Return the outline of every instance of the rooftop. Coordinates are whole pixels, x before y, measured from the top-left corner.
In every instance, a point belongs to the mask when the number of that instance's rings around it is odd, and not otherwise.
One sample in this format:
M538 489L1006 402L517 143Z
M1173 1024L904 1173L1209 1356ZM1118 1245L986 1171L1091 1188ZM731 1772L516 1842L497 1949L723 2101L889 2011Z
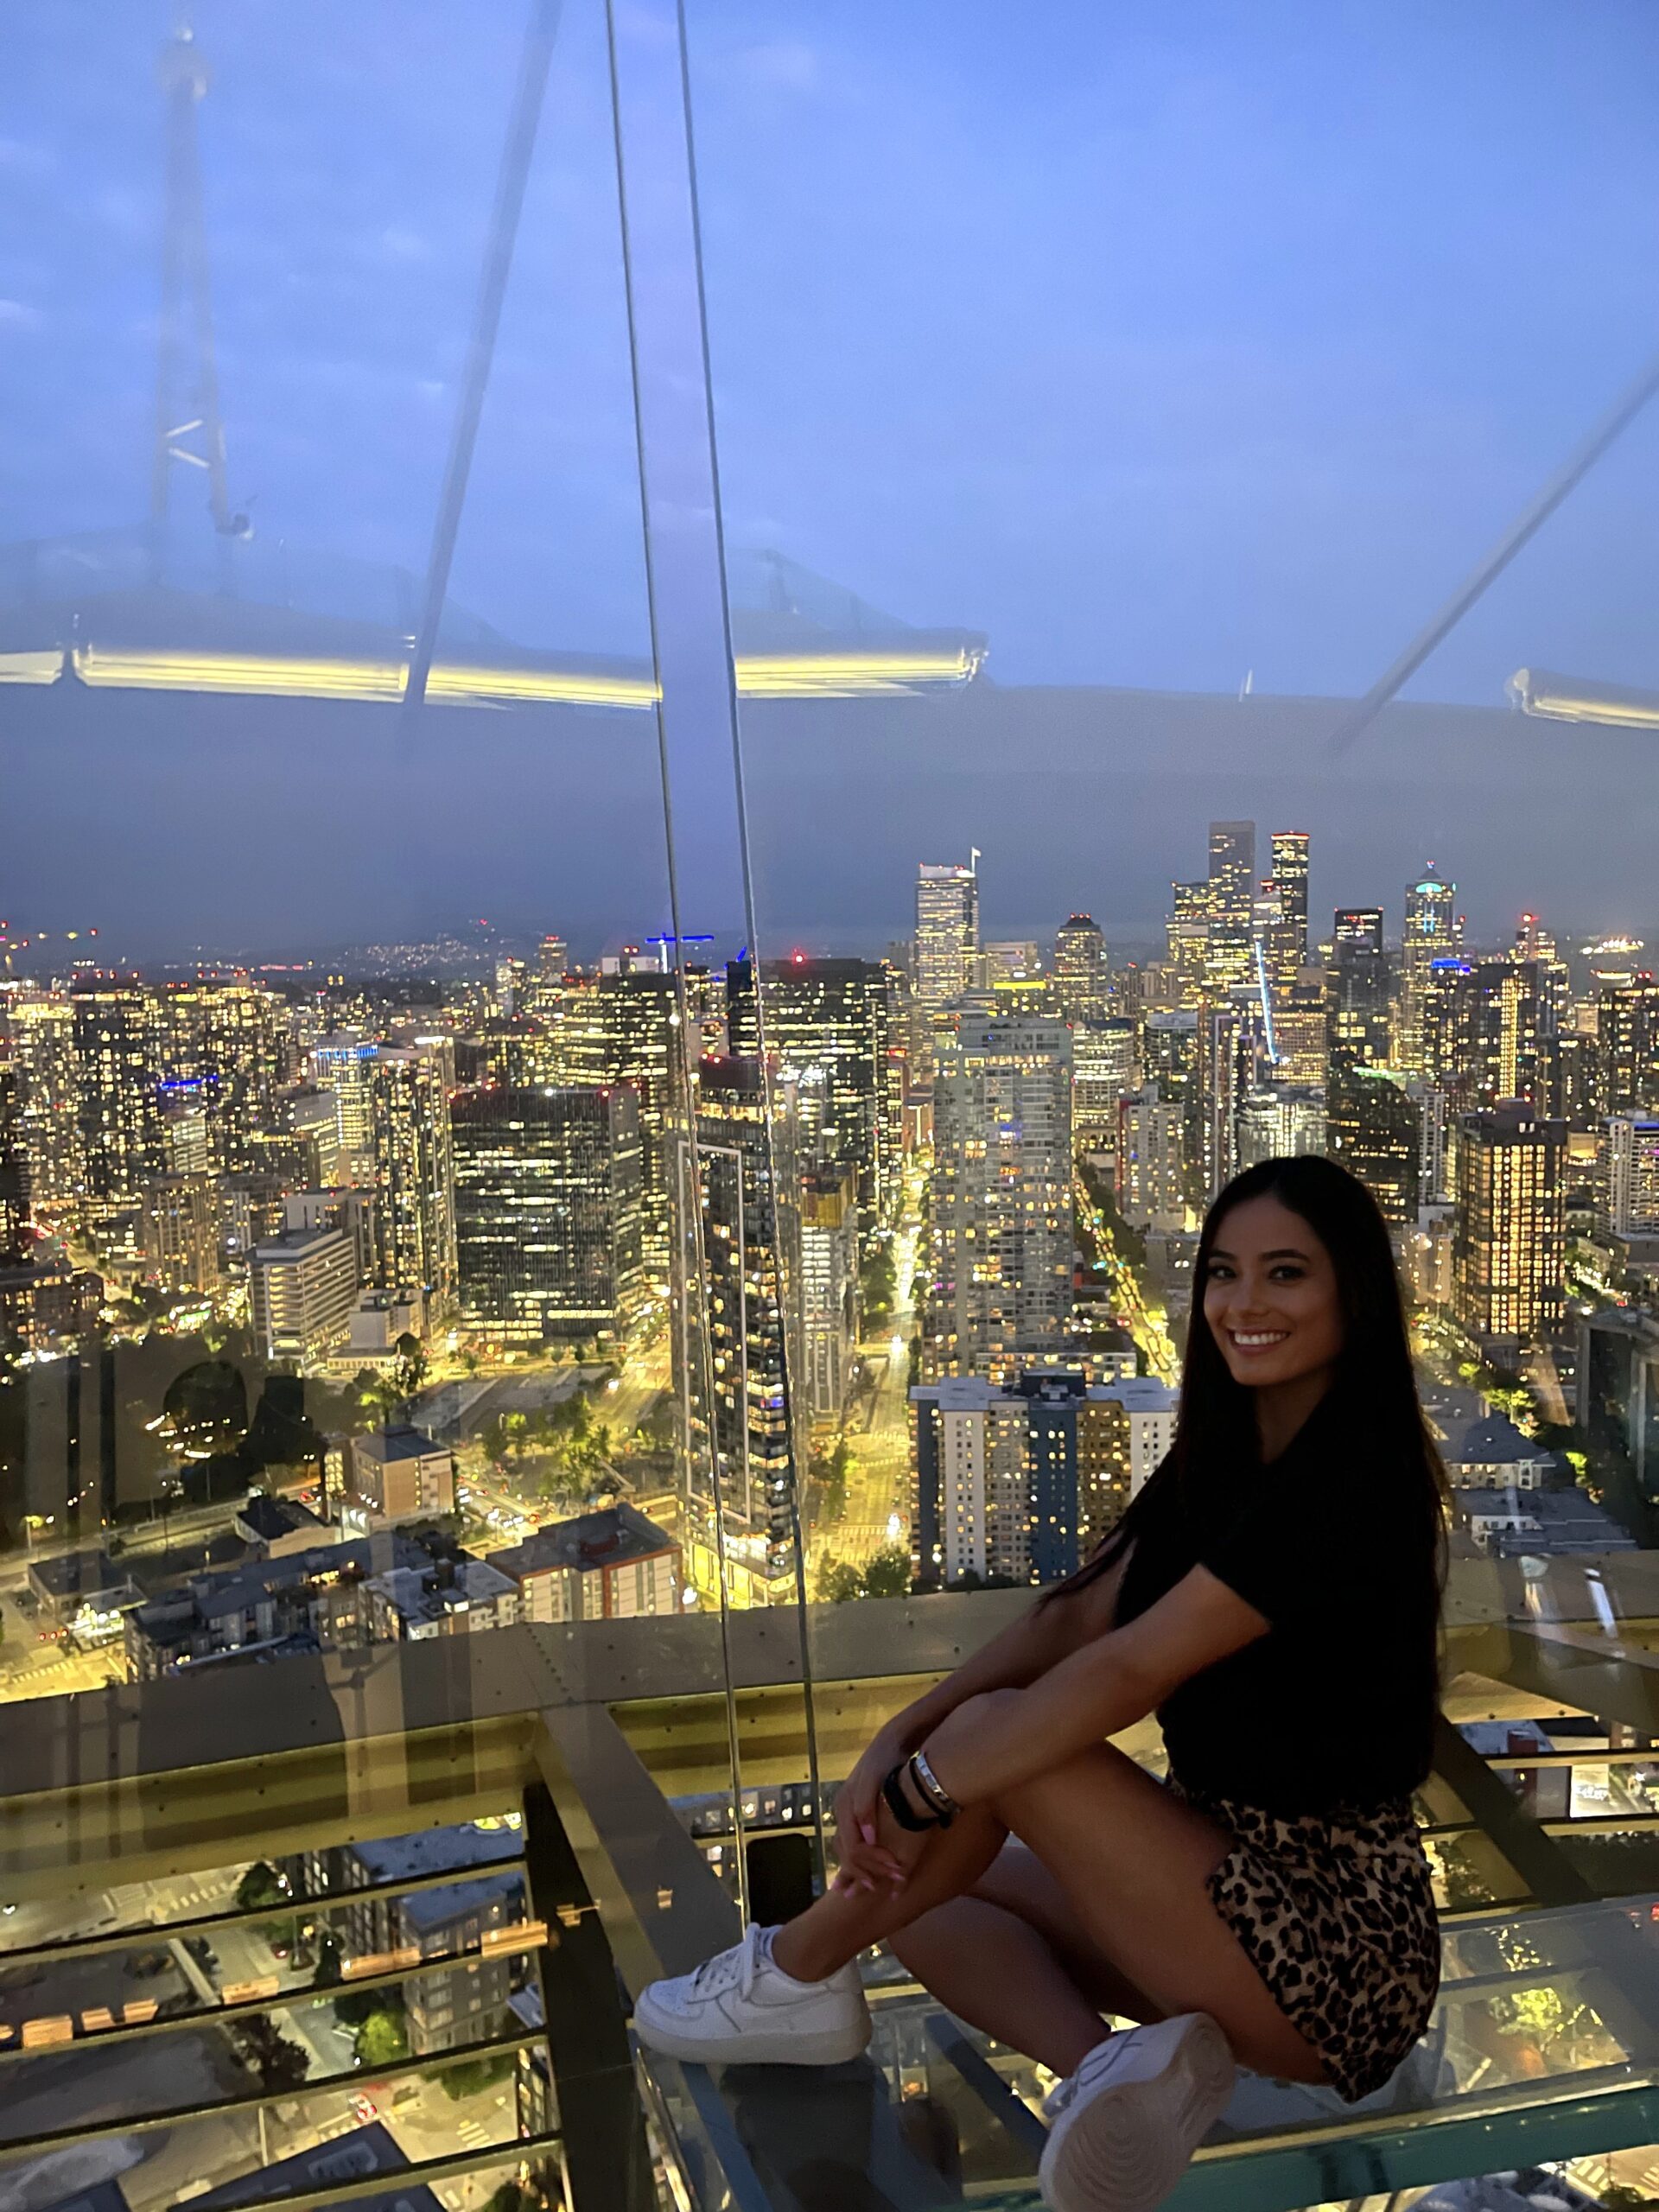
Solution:
M556 1569L593 1570L658 1555L675 1548L675 1538L630 1504L622 1503L543 1527L518 1545L490 1554L490 1565L518 1583L530 1574Z
M353 1440L353 1448L358 1453L383 1465L433 1455L448 1457L447 1449L427 1433L410 1424L402 1424L365 1433Z

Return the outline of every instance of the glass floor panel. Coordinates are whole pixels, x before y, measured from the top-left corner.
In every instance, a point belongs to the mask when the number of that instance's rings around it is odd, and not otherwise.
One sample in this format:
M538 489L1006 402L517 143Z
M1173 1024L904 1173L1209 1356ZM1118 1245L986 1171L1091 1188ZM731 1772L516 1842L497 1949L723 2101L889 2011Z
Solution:
M1242 2075L1231 2103L1170 2203L1192 2212L1276 2212L1659 2139L1659 1897L1471 1920L1446 1930L1443 1986L1428 2033L1383 2090L1352 2107L1333 2094ZM1033 2205L1043 2132L1035 2110L1052 2080L1044 2070L957 2023L922 1992L893 1983L889 1962L871 1962L874 2037L864 2059L837 2069L728 2068L717 2073L651 2059L646 2093L680 2149L692 2205L731 2205L740 2212L855 2212L966 2202L988 2207Z

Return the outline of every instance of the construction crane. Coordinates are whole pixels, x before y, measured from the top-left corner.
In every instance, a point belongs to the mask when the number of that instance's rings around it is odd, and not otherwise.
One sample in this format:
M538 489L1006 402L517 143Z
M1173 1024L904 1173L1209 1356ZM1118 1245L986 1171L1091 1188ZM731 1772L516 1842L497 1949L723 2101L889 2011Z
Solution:
M208 512L226 557L232 542L251 537L248 513L232 510L227 490L225 439L220 409L197 126L196 109L210 85L210 74L186 15L181 14L160 57L160 75L166 111L165 207L151 491L155 578L160 581L173 473L177 466L207 474Z

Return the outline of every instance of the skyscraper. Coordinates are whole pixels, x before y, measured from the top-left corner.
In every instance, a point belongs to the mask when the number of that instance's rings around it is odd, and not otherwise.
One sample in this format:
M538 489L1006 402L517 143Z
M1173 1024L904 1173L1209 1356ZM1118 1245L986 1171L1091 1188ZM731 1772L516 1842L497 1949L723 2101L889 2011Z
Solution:
M1602 1124L1598 1144L1597 1210L1602 1230L1618 1237L1659 1236L1659 1118L1628 1116L1607 1117Z
M1074 912L1057 931L1054 967L1054 994L1058 1013L1072 1023L1104 1020L1110 1011L1107 947L1098 925L1087 914Z
M22 1139L20 1086L16 1067L4 1048L0 1046L0 1268L16 1268L27 1259L30 1243L25 1155Z
M327 1033L310 1047L309 1057L315 1083L333 1094L335 1103L340 1172L347 1181L367 1182L372 1179L374 1162L371 1089L377 1047L359 1030Z
M454 1192L449 1096L454 1086L453 1048L449 1039L431 1036L405 1047L382 1047L371 1064L370 1104L378 1247L378 1287L389 1292L420 1292L434 1317L445 1313L453 1303L455 1282Z
M626 1083L634 1094L639 1106L642 1198L642 1258L648 1283L665 1294L671 1280L673 1232L671 1206L671 1156L683 1129L686 1071L682 1061L678 988L674 976L645 969L609 974L567 988L550 1070L559 1084L606 1087Z
M509 1341L534 1344L599 1334L626 1336L640 1317L645 1284L641 1248L641 1154L638 1102L630 1087L464 1090L451 1102L458 1296L462 1319Z
M1542 1110L1547 1010L1541 1000L1539 966L1532 961L1505 960L1477 963L1458 976L1452 1001L1452 1039L1448 1064L1435 1067L1433 1072L1448 1081L1454 1096L1467 1109L1494 1105L1500 1100L1521 1099ZM1432 1064L1444 1053L1444 1046L1426 1056ZM1437 966L1430 970L1433 980L1446 972Z
M694 1579L706 1587L716 1556L710 1453L718 1470L728 1543L746 1562L747 1596L754 1603L780 1602L794 1593L793 1475L785 1368L786 1214L779 1199L762 1068L756 1059L728 1056L703 1060L698 1071L696 1135L705 1274L702 1306L713 1396L697 1357L687 1363L692 1445L687 1475L691 1540L687 1557Z
M917 881L915 953L912 984L917 1006L930 1013L979 984L980 935L976 861L970 864L920 864Z
M802 1160L812 1165L836 1163L849 1166L855 1173L860 1233L867 1243L898 1215L902 1196L902 1136L896 1087L890 1079L891 1041L888 973L884 963L843 958L819 958L799 954L763 964L762 1007L766 1048L782 1077L815 1067L824 1071L822 1128L800 1133ZM747 1058L759 1049L751 962L729 963L727 970L728 1022L732 1052Z
M153 995L137 982L99 982L78 987L71 995L78 1088L79 1131L88 1192L94 1210L108 1211L136 1205L143 1181L160 1168L162 1032Z
M1421 1190L1421 1113L1398 1077L1386 1069L1361 1062L1334 1073L1328 1091L1326 1112L1327 1144L1330 1154L1367 1185L1391 1230L1404 1230L1416 1224Z
M1071 1039L1062 1022L1023 1014L1004 1014L967 1004L940 1017L935 1024L934 1175L931 1222L931 1273L925 1353L930 1372L1004 1376L1028 1355L1058 1350L1071 1312L1073 1253L1071 1185Z
M1431 865L1420 880L1406 888L1402 943L1399 1029L1394 1057L1412 1072L1425 1072L1423 1028L1430 963L1440 957L1454 955L1459 948L1455 910L1456 886L1442 880Z
M1266 950L1270 976L1275 992L1289 988L1307 961L1309 836L1306 832L1276 831L1270 836L1271 867L1268 886L1276 912Z
M1465 1114L1459 1122L1456 1219L1453 1245L1453 1311L1460 1325L1478 1341L1502 1338L1526 1344L1558 1332L1563 1315L1566 1236L1565 1198L1562 1170L1566 1134L1564 1124L1539 1119L1524 1105L1507 1103L1491 1110Z
M1380 1064L1389 1058L1389 972L1383 933L1384 918L1381 908L1338 909L1333 917L1332 988L1328 1006L1328 1059L1332 1076L1353 1066Z
M1600 980L1596 993L1599 1109L1603 1116L1659 1112L1659 983L1649 971L1637 969L1625 976Z
M1255 877L1255 824L1251 822L1213 822L1210 824L1208 881L1211 905L1205 985L1211 995L1221 995L1250 978L1254 966Z
M65 1212L79 1205L86 1192L86 1173L79 1115L73 1010L69 1000L56 993L31 993L10 1001L3 1017L10 1033L18 1089L18 1134L29 1205L34 1214Z

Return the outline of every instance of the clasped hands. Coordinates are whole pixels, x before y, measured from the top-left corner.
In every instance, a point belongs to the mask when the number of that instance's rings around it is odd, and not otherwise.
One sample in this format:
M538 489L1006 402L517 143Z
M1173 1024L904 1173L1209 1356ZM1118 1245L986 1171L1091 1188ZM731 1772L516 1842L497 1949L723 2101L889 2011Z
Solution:
M931 1827L918 1833L906 1830L894 1819L881 1793L884 1778L920 1745L925 1745L930 1763L957 1802L969 1807L974 1798L975 1743L995 1719L1006 1724L1005 1702L1021 1694L1006 1689L970 1697L935 1725L917 1726L900 1715L877 1732L839 1792L834 1808L838 1866L830 1886L839 1891L901 1890L916 1866L935 1845L943 1830Z

